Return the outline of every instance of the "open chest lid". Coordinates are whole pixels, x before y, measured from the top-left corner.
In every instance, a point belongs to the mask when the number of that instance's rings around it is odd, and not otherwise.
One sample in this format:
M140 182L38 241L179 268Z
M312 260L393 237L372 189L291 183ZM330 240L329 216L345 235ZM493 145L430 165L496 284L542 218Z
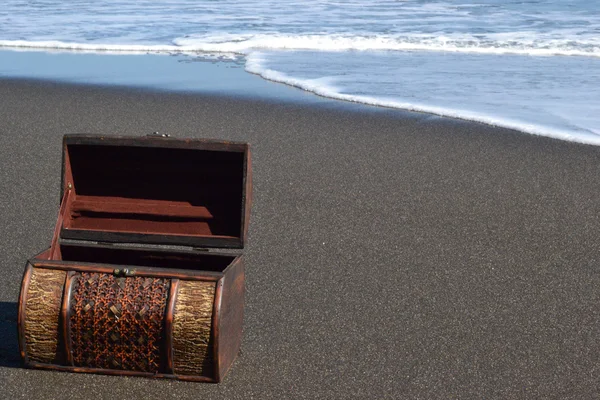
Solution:
M63 142L63 165L61 195L62 203L57 228L60 238L101 242L137 243L222 248L243 248L246 240L252 196L250 149L249 144L200 139L176 139L157 136L135 137L84 135L65 135Z

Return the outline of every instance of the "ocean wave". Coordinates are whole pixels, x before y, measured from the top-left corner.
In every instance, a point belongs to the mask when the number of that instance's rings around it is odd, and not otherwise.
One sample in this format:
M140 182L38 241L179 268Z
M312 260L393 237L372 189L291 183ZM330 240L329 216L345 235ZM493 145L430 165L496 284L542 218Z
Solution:
M182 47L175 45L152 45L112 44L78 43L55 41L37 41L15 40L0 40L0 48L28 50L40 49L43 50L72 51L114 53L142 54L150 52L161 53L165 53L178 52L182 51Z
M327 51L424 51L490 54L510 54L540 56L571 56L600 57L600 38L595 37L558 39L553 37L540 37L532 39L535 35L514 33L510 35L502 34L489 34L480 36L466 35L447 35L435 36L420 34L404 36L369 35L352 35L330 34L325 35L247 34L191 35L173 40L172 44L120 44L98 43L77 43L54 41L0 40L0 47L20 49L43 49L97 52L140 53L148 52L159 53L197 53L201 52L247 54L257 50L304 50Z
M174 40L174 44L185 48L203 51L222 51L246 54L254 50L311 50L334 51L426 51L494 54L514 54L544 56L554 55L600 57L600 39L593 37L585 39L557 39L553 37L530 39L531 35L515 33L511 35L501 34L489 34L479 37L471 35L447 35L435 36L420 34L401 36L373 35L341 35L337 34L319 35L255 34L189 36Z
M354 95L341 93L340 89L336 87L332 78L305 79L295 78L283 73L266 67L266 60L260 52L247 57L246 66L246 71L257 75L271 81L281 83L311 92L319 96L356 103L425 113L483 123L490 125L512 129L531 134L584 144L600 145L600 131L594 131L579 129L564 129L508 118L486 114L474 111L445 107L440 107L429 105L363 95Z

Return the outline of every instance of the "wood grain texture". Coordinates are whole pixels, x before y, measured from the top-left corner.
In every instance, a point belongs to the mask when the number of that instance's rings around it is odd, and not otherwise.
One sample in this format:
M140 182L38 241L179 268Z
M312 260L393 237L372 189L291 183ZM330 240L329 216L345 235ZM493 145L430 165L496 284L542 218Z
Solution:
M32 273L34 269L30 262L27 262L23 276L21 286L19 297L17 326L18 330L18 336L19 350L21 357L26 365L29 363L26 351L25 338L25 329L24 325L25 315L26 301L30 282Z
M94 232L114 232L136 234L143 232L155 235L179 235L212 236L211 228L208 222L200 219L176 219L168 220L140 219L140 217L134 213L129 214L115 213L97 213L81 212L81 215L74 214L70 222L70 231L83 230L90 230ZM140 210L145 206L141 205Z
M26 354L29 360L42 363L53 363L57 359L60 336L59 332L59 318L61 311L63 291L66 275L66 271L34 268L30 280L25 301L24 332Z
M244 310L245 282L245 270L243 257L239 257L230 267L222 280L221 295L217 313L216 346L218 353L216 371L216 379L219 383L226 374L235 360L241 347Z
M253 197L253 188L251 152L250 145L248 145L244 161L244 185L242 199L243 197L243 203L241 227L241 247L244 248L247 240Z
M135 269L131 269L129 276L160 278L172 278L189 280L216 281L222 278L223 274L219 272L205 271L195 272L197 271L173 270L169 270L165 268L139 267L135 266ZM130 265L122 264L99 265L90 263L84 263L64 261L31 260L32 265L36 268L45 269L53 269L65 271L86 272L94 272L112 274L115 268L130 268Z
M164 369L168 373L173 374L173 320L175 311L175 307L179 285L179 279L172 279L171 282L170 290L165 317L165 341L163 350L165 355L165 365Z
M62 229L60 237L64 239L83 240L97 242L131 243L188 246L198 248L204 247L209 248L229 248L234 249L243 248L243 244L239 237L217 235L205 236L198 235L194 236L182 236L170 234L168 236L150 233L146 234L142 233L120 232L112 231L77 229Z
M175 139L132 137L106 137L94 135L80 135L65 138L63 173L71 172L75 200L66 215L61 237L85 240L94 240L87 236L89 232L107 234L111 239L99 238L95 240L139 243L174 244L197 246L242 248L243 244L240 236L247 230L242 226L246 219L239 214L245 211L244 185L250 182L244 177L248 144L207 140ZM63 183L69 187L69 176L63 176ZM163 161L157 165L157 158Z
M60 198L63 199L65 191L71 190L76 194L76 189L74 183L70 159L66 140L63 137L63 142L62 146L63 150L62 155L62 166L61 185Z
M212 139L196 138L166 138L151 136L128 136L108 135L104 136L95 134L77 133L63 136L63 143L66 145L96 145L127 146L148 147L194 149L205 150L235 152L244 152L247 148L247 143Z
M59 323L63 326L61 328L64 351L64 362L68 365L73 366L72 345L71 337L69 333L70 331L70 307L72 294L73 278L76 272L72 271L67 271L63 293L63 297L61 309L61 319Z
M73 195L71 190L65 191L65 193L61 202L61 205L59 209L59 215L58 215L53 236L51 243L50 254L50 259L61 259L60 247L59 245L60 233L63 227L65 215L72 201Z
M214 339L212 344L212 348L214 371L214 377L216 382L220 382L221 378L219 364L219 357L220 353L219 344L219 338L220 334L219 329L219 325L223 287L224 279L220 279L216 284L216 288L213 307L212 322Z
M144 214L161 216L197 218L202 218L209 219L214 217L206 207L192 205L187 202L181 201L172 201L156 200L138 199L104 196L86 196L78 195L72 203L71 211L74 215L86 211L100 213L131 214Z
M215 293L215 282L187 281L181 280L179 284L173 319L173 370L176 375L185 375L214 376L214 369L212 351L212 318Z
M117 376L135 376L148 378L167 379L175 379L183 381L198 382L205 382L214 383L214 379L212 377L204 376L182 375L177 375L162 373L151 373L135 371L121 370L105 369L81 367L66 366L50 364L45 364L33 362L28 365L33 368L45 369L45 370L66 372L83 373L97 374Z

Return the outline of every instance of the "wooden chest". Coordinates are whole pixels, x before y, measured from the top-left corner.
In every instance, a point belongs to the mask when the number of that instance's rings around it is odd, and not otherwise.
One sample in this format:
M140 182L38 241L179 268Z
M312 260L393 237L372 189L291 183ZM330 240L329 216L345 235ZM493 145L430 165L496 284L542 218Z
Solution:
M27 261L19 301L18 328L21 357L27 366L65 371L172 378L197 381L220 382L236 357L241 344L244 298L244 263L240 251L245 245L251 204L251 173L250 152L248 144L208 140L174 139L154 136L133 138L113 136L68 135L64 137L61 205L51 247Z

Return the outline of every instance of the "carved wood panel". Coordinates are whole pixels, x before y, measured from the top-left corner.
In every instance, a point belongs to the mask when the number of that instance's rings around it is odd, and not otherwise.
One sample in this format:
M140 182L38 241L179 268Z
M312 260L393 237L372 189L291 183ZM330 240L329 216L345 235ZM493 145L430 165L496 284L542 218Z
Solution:
M29 360L42 363L51 363L56 362L59 355L59 319L66 273L65 271L37 268L33 268L25 305L25 311L24 326L26 350Z
M213 308L215 293L215 283L199 281L180 281L175 306L175 311L173 319L173 366L176 374L189 375L201 375L212 376L214 368L212 346L213 346L212 325Z

